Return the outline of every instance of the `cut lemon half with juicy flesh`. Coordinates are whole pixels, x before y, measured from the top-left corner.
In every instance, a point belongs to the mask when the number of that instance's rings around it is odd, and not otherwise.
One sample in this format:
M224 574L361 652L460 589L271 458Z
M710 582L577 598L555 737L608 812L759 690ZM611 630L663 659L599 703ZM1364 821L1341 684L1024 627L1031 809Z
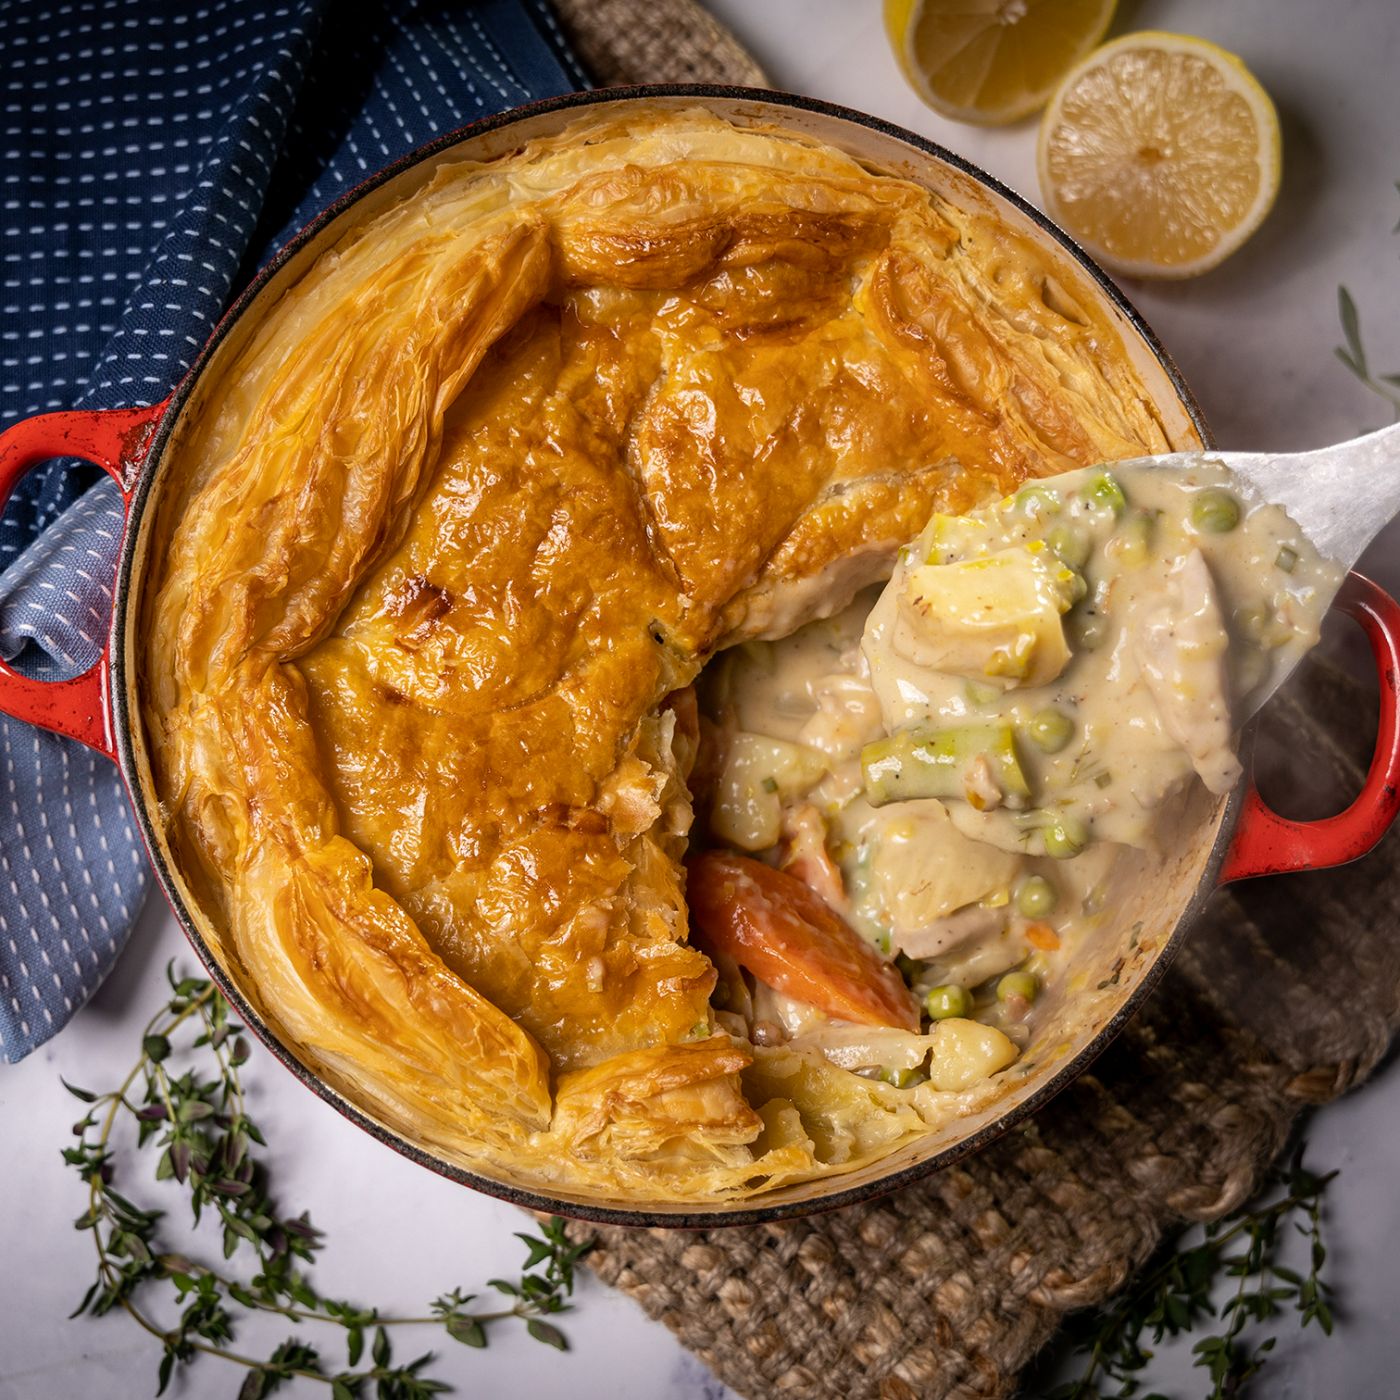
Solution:
M1105 44L1067 76L1041 121L1038 154L1039 177L1047 212L1107 267L1127 275L1186 278L1216 266L1248 238L1266 217L1279 187L1281 141L1276 111L1268 95L1239 59L1209 42L1192 37L1145 31Z
M884 15L889 38L906 77L927 104L948 117L980 124L1005 124L1029 115L1045 104L1064 74L1094 47L1106 30L1114 10L1114 0L885 0Z

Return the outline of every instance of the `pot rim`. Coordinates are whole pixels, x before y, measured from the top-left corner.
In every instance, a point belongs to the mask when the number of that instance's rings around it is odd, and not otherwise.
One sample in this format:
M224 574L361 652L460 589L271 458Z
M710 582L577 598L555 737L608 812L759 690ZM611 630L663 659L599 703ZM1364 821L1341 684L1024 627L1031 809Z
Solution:
M1198 403L1169 353L1124 293L1070 236L1010 187L932 140L885 120L842 105L792 93L728 85L699 83L624 86L570 93L518 106L458 128L414 149L336 199L285 243L232 303L165 404L132 494L116 572L107 677L117 761L149 860L168 904L205 969L251 1033L306 1087L375 1139L436 1174L527 1210L603 1224L651 1228L695 1229L754 1225L814 1215L871 1200L909 1186L964 1159L1023 1122L1080 1075L1132 1019L1154 991L1216 886L1241 809L1247 777L1229 794L1200 880L1169 933L1121 1006L1077 1054L1065 1061L1032 1093L966 1137L927 1158L880 1177L806 1200L694 1210L658 1210L559 1199L453 1164L377 1122L297 1058L270 1029L216 959L191 914L174 871L170 868L141 788L136 736L141 719L125 684L128 630L138 542L164 454L183 410L210 361L233 328L258 301L271 279L328 225L388 181L470 139L537 117L610 104L656 99L735 100L773 108L779 120L785 108L850 122L930 156L1003 199L1066 252L1157 361L1207 451L1215 444ZM1247 774L1252 725L1241 735L1241 755Z

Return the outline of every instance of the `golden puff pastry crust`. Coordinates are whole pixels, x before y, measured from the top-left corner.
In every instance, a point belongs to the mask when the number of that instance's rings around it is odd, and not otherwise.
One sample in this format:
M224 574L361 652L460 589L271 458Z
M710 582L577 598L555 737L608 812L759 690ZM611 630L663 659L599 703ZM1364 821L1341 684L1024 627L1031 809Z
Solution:
M896 1091L784 1051L752 1050L711 1029L712 966L688 941L682 857L690 818L685 725L665 702L723 644L786 633L880 577L933 509L959 510L1034 477L1092 461L1165 450L1166 436L1111 324L1060 284L1044 254L997 222L787 130L738 126L696 110L586 121L497 162L441 166L424 188L345 231L273 305L172 450L174 509L157 543L145 615L144 716L166 834L230 973L297 1054L352 1100L413 1141L501 1180L618 1202L713 1201L850 1169L910 1141L927 1123Z

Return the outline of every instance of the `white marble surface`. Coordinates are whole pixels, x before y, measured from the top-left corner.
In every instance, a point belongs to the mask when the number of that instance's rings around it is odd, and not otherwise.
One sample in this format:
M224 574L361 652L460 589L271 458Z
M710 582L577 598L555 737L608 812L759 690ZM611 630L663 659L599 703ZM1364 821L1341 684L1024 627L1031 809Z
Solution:
M1335 362L1337 282L1347 281L1361 302L1373 358L1382 369L1400 371L1400 239L1389 232L1400 215L1400 7L1391 0L1231 0L1124 4L1119 28L1166 28L1201 33L1243 53L1279 103L1285 119L1285 188L1268 226L1233 262L1193 284L1128 288L1183 368L1223 446L1291 448L1320 444L1387 421L1389 413ZM121 1320L65 1321L91 1274L91 1246L69 1226L82 1207L80 1185L57 1158L76 1108L56 1079L104 1085L123 1070L139 1027L159 1000L159 970L170 956L191 957L164 906L152 903L110 984L60 1038L19 1066L0 1072L0 1400L58 1400L153 1393L156 1357L147 1339ZM430 1176L359 1133L257 1050L249 1069L258 1116L269 1132L283 1201L308 1204L331 1240L317 1272L322 1286L399 1310L516 1267L514 1210ZM1400 1341L1392 1316L1400 1296L1400 1205L1392 1166L1400 1155L1400 1073L1391 1067L1363 1090L1317 1115L1310 1132L1314 1164L1343 1169L1329 1214L1335 1277L1342 1290L1340 1336L1328 1344L1315 1334L1282 1346L1253 1394L1276 1397L1376 1397L1395 1393ZM926 111L905 87L885 47L876 0L712 0L712 7L760 55L776 85L861 107L938 139L1035 199L1034 124L996 133L955 126ZM514 1335L479 1353L445 1342L439 1371L467 1394L589 1400L722 1400L724 1389L630 1302L588 1282L569 1330L575 1349L566 1357ZM1206 1389L1180 1350L1166 1357L1155 1388L1187 1398ZM175 1394L232 1394L238 1381L206 1361ZM1400 536L1392 531L1367 561L1371 570L1400 588Z

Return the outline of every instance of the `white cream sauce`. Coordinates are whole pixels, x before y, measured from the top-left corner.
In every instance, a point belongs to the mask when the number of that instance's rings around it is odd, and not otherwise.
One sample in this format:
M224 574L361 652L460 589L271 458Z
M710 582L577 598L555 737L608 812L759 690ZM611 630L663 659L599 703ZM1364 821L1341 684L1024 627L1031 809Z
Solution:
M1196 780L1220 794L1238 780L1233 719L1253 688L1311 648L1339 578L1280 508L1248 500L1224 468L1210 463L1186 469L1092 469L1038 482L973 516L937 517L901 555L887 586L862 594L843 612L776 642L747 643L726 654L708 675L704 703L718 734L719 771L710 806L713 837L800 873L857 930L898 963L917 993L950 987L969 998L963 1013L1021 1040L1034 990L1054 978L1086 929L1105 916L1103 895L1114 868L1171 827L1181 794ZM848 1068L860 1040L832 1022L832 1056ZM822 1025L787 1013L775 1020L820 1046ZM1026 976L996 985L1010 969Z

